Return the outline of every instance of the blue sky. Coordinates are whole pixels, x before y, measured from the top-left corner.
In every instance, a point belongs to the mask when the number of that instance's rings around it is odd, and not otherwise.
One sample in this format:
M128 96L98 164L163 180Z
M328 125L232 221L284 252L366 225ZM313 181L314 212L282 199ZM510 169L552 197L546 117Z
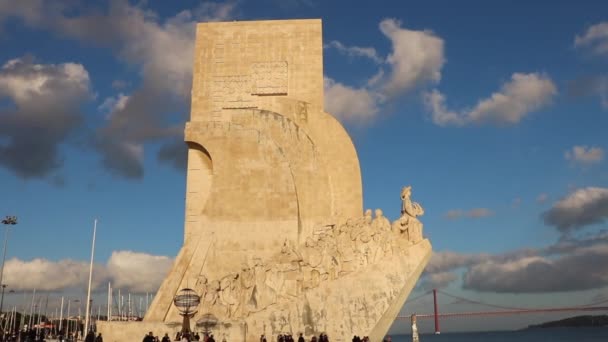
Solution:
M79 297L85 282L93 219L99 218L96 258L101 276L134 293L153 292L160 279L158 266L168 266L182 244L185 179L181 130L188 115L194 25L195 21L323 18L326 109L342 121L355 143L361 164L365 208L381 208L391 220L399 216L399 188L411 183L414 199L425 207L425 233L433 243L435 255L414 295L434 286L475 299L521 305L575 305L608 298L608 239L608 165L605 154L608 147L608 4L591 0L582 5L571 1L499 2L477 1L360 1L272 0L213 2L190 1L170 2L14 1L0 0L0 147L0 215L18 215L19 223L10 235L5 282L20 292L38 288ZM466 326L471 329L519 327L529 321L510 320ZM430 311L428 304L410 310ZM141 285L141 278L150 279L148 287Z

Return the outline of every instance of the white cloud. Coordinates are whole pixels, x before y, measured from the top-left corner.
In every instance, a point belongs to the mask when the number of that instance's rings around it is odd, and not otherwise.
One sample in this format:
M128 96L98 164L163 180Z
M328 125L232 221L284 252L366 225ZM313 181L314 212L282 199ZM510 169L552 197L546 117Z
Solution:
M157 290L171 268L173 261L171 258L164 256L157 256L148 254L129 251L114 251L107 263L107 269L109 274L113 280L113 286L117 288L123 288L130 289L135 292L153 292Z
M374 48L370 47L346 46L339 41L333 40L326 46L337 49L340 52L352 57L364 57L369 59L379 64L383 62L383 59L379 56L377 52Z
M544 248L532 248L512 251L501 254L470 254L446 251L442 252L434 252L421 280L424 287L435 285L440 286L449 284L454 279L454 273L461 269L465 270L462 288L484 292L507 293L532 293L566 291L577 291L591 289L598 289L608 285L608 269L604 266L608 260L608 235L606 231L601 231L592 234L582 239L570 236L564 236L556 243Z
M548 194L544 193L542 193L538 195L536 201L541 204L545 203L548 199L549 198Z
M608 283L608 273L604 263L608 260L608 244L603 244L578 248L570 253L553 258L538 256L524 256L507 261L490 260L471 266L464 275L463 288L479 291L485 291L501 293L533 293L548 292L577 291L605 287Z
M93 288L104 287L108 281L112 282L113 287L131 291L135 293L156 292L172 265L173 260L165 256L156 256L148 254L128 251L114 251L106 265L98 264L94 265L92 282ZM27 261L14 258L6 262L4 272L4 282L10 284L11 289L22 290L30 290L35 289L45 291L57 291L75 289L86 289L89 271L89 262L85 261L65 260L55 261L39 258Z
M594 54L599 55L608 55L608 22L602 22L589 27L583 35L578 35L575 37L574 46L580 48L587 48L591 49Z
M567 196L554 204L552 208L543 214L544 222L555 227L562 232L568 232L573 230L580 229L588 225L604 222L608 217L608 188L592 187L588 187L575 190Z
M423 277L421 283L421 287L426 290L437 289L446 287L458 278L454 273L450 272L438 272L440 273L427 274Z
M0 100L6 99L13 105L0 110L0 138L7 137L8 144L0 144L0 163L23 178L45 178L62 165L59 146L68 140L69 136L82 124L83 117L80 111L83 104L92 98L88 71L81 64L73 63L51 64L38 64L30 57L13 59L4 64L0 70Z
M463 267L474 265L490 257L490 255L484 254L466 254L448 251L441 252L434 252L424 272L433 273L443 273Z
M120 93L115 96L111 96L105 99L102 104L98 106L98 110L102 112L106 113L108 118L111 114L115 112L124 110L126 106L129 96L122 93Z
M435 124L442 126L454 125L459 126L464 125L466 118L462 115L456 112L447 109L445 104L446 100L445 96L437 90L435 89L430 92L424 93L424 102L427 108L432 114L432 119Z
M345 120L357 123L365 123L373 119L379 110L377 100L372 92L364 88L356 89L335 81L325 76L324 81L325 95L324 93L325 103L325 110L333 115L340 120Z
M598 163L602 161L604 157L604 153L603 149L599 147L577 146L573 146L571 149L566 151L564 155L566 160L583 165L589 165Z
M26 58L20 58L7 61L0 70L0 96L8 96L19 107L26 107L36 105L32 101L32 97L43 97L47 102L56 99L73 102L75 95L82 95L88 93L90 85L89 75L83 65L75 63L51 64L35 64L32 59Z
M402 28L400 22L394 19L385 19L379 24L381 32L390 39L392 43L392 52L387 58L387 62L392 68L389 78L384 87L387 94L390 97L411 89L415 86L420 84L429 82L434 83L439 82L441 78L441 68L445 62L444 53L444 45L443 40L429 31L418 31Z
M429 31L419 31L402 28L401 23L393 19L385 19L379 23L380 30L392 42L391 53L385 58L381 57L374 48L369 47L347 46L338 41L332 41L327 45L349 56L360 56L368 58L380 65L379 69L366 83L365 87L359 88L353 87L337 82L330 78L325 78L325 102L326 110L342 121L353 121L359 123L369 122L377 116L383 103L424 84L438 82L441 78L441 68L445 62L443 48L443 40ZM384 67L388 69L386 73Z
M424 100L427 108L431 113L433 122L441 126L454 125L463 125L472 123L515 124L519 122L530 113L550 103L557 92L556 87L548 76L536 73L525 74L521 73L514 73L509 82L503 84L500 91L492 94L489 98L480 100L473 109L459 112L448 110L445 104L445 96L436 90L424 94Z
M88 262L70 260L68 259L55 262L40 258L37 258L30 261L25 261L14 258L7 261L5 265L4 274L4 282L10 285L11 288L19 290L26 289L35 289L45 291L51 291L69 288L85 288L88 280L89 268ZM106 279L107 275L102 267L95 265L94 271L96 274L93 285L97 286L101 283L100 279Z
M136 159L128 159L135 154L127 150L135 145L144 147L146 143L180 138L189 102L192 74L194 47L195 25L197 21L228 20L236 8L236 1L222 2L205 2L193 10L187 10L163 20L152 10L145 8L146 2L132 3L126 0L113 0L104 8L95 8L95 5L76 2L28 1L19 1L9 5L0 4L0 20L6 17L15 17L20 19L29 27L45 29L61 36L110 49L119 60L135 67L141 73L141 82L124 100L107 119L106 124L98 130L92 144L101 155L102 164L113 173L129 178L143 177L143 164ZM170 128L166 122L174 123Z

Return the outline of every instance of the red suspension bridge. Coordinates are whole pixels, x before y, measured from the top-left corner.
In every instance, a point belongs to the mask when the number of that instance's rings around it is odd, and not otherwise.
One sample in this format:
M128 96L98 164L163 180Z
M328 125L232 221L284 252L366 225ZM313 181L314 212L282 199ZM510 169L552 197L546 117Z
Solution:
M489 316L512 315L539 313L574 312L608 311L608 299L601 300L596 302L578 306L553 307L541 308L533 308L513 307L489 303L473 300L458 296L439 290L434 289L407 301L406 304L414 302L432 293L433 297L433 313L420 314L416 314L417 319L428 319L433 318L435 325L435 334L440 333L439 320L441 318L469 317L472 316ZM440 313L438 307L437 294L439 293L456 300L461 303L475 304L494 308L493 310L481 311L450 312ZM410 316L400 315L396 319L410 319Z

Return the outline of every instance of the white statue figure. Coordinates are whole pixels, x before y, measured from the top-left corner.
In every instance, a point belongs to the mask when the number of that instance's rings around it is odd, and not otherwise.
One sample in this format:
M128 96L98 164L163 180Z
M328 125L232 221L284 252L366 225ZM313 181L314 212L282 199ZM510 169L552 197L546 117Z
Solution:
M416 217L424 214L424 210L419 203L411 201L411 186L407 186L402 189L401 194L402 205L401 212L402 216L392 225L397 231L405 235L410 242L415 243L422 241L422 224Z
M416 314L412 314L411 317L412 336L412 342L419 342L419 337L418 333L417 324Z
M401 215L407 215L413 217L422 216L424 213L424 211L420 204L411 201L410 196L411 198L411 186L407 186L402 189L401 196L402 204Z

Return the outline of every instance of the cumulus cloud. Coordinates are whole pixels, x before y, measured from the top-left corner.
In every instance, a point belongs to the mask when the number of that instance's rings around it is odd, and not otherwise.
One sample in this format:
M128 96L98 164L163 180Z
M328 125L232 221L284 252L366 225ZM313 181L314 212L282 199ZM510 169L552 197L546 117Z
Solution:
M39 64L29 57L10 60L0 68L0 100L8 100L12 106L0 109L0 138L6 138L5 144L0 141L0 164L23 178L45 178L62 165L63 161L59 148L82 123L81 107L87 100L92 99L89 74L82 64L73 63L51 64Z
M604 153L603 149L599 147L578 146L574 146L569 150L567 150L564 154L565 159L577 164L586 165L586 166L598 163L602 161L604 157Z
M510 293L531 293L569 291L577 291L604 287L608 285L608 270L604 266L608 261L608 231L601 231L584 238L577 238L565 236L556 243L543 248L538 248L517 250L499 254L478 254L451 252L435 252L430 261L421 280L426 287L434 285L438 287L452 283L454 277L449 275L464 269L462 288L483 292Z
M418 31L401 27L401 23L394 19L385 19L379 23L380 30L391 42L391 53L385 58L380 56L374 48L353 46L347 46L338 41L332 41L327 46L335 49L349 56L358 56L367 58L379 65L377 72L368 79L363 87L352 87L335 81L329 77L325 77L325 109L343 121L352 121L358 123L365 123L376 117L382 105L415 88L425 84L438 82L441 78L441 69L445 61L443 47L443 40L429 31Z
M40 258L37 258L29 261L25 261L14 258L7 261L5 265L4 274L4 282L10 284L10 287L17 290L27 290L34 289L45 291L51 291L69 288L86 288L89 271L89 262L77 261L67 259L55 262ZM92 285L96 287L101 284L103 280L107 279L107 274L103 266L95 265L94 270L96 276Z
M335 81L325 76L324 83L325 110L332 114L340 120L345 120L357 123L365 123L375 117L379 110L377 101L374 94L370 91L364 88L357 89Z
M128 100L129 100L129 96L122 93L120 93L115 96L111 96L105 99L98 107L100 111L105 113L109 116L113 113L118 112L124 109Z
M438 289L447 287L449 285L458 278L455 273L449 272L442 272L438 273L435 273L424 276L421 282L421 287L425 290Z
M602 22L597 24L596 24L589 27L583 35L575 35L574 46L578 48L583 48L590 49L594 54L599 55L608 55L608 22Z
M485 208L474 208L466 211L459 209L453 209L446 212L444 216L445 218L453 220L465 217L474 218L479 218L486 217L494 215L494 213L492 210Z
M548 76L537 73L514 73L509 82L503 84L500 91L494 93L488 98L480 100L475 107L470 110L456 111L449 110L445 104L446 100L445 96L437 90L425 93L424 98L425 105L430 112L433 122L441 126L455 125L460 126L473 123L482 124L486 123L506 125L511 125L519 122L530 113L537 110L550 103L557 92L556 86Z
M141 76L141 83L129 94L123 94L125 100L120 107L115 107L104 126L97 130L92 146L100 153L103 166L118 175L130 178L139 178L143 176L143 164L140 153L133 153L145 149L145 143L172 140L182 135L182 124L188 111L191 82L195 27L196 21L228 20L235 9L235 2L205 2L193 10L186 10L161 21L156 13L143 7L145 3L134 5L126 0L112 0L106 8L99 9L83 2L64 2L22 1L9 5L0 5L0 17L18 17L29 27L50 30L58 35L111 49L119 60L138 69Z
M536 199L537 203L542 204L546 202L549 198L548 194L544 193L542 193L538 195Z
M187 146L185 142L180 140L175 140L175 141L167 143L161 146L157 155L157 158L161 161L168 163L175 168L179 170L185 171L187 167L187 160L188 150Z
M340 52L348 56L353 57L364 57L369 59L378 64L383 62L383 60L374 48L370 47L346 46L339 41L333 40L326 46L330 48L334 48Z
M173 261L171 258L164 256L157 256L144 253L140 253L129 251L115 251L112 254L106 266L109 274L113 280L113 287L120 288L130 289L135 292L152 292L157 290L171 268Z
M474 265L490 257L488 254L466 254L448 251L444 251L442 252L434 252L429 262L426 267L425 272L430 274L437 273L442 273L454 270L463 267Z
M157 256L129 251L114 251L106 265L100 264L94 264L92 283L92 288L104 288L108 281L112 281L113 287L130 291L135 293L152 292L156 291L172 265L173 260L165 256ZM11 284L11 288L18 290L30 290L35 289L45 291L58 291L70 289L85 289L88 281L89 267L89 262L85 261L66 260L54 261L38 258L27 261L14 258L5 262L4 277L6 283Z
M515 250L500 254L444 252L434 252L421 280L421 284L426 289L450 284L455 277L449 275L464 269L462 288L483 292L508 293L532 293L587 290L605 287L608 283L608 270L604 266L608 261L608 231L599 231L582 238L565 235L557 242L546 247Z
M388 82L384 87L388 96L394 96L405 91L409 90L418 84L428 82L438 82L441 78L441 68L445 62L444 53L444 45L443 40L435 35L430 31L419 31L402 28L400 22L394 19L385 19L380 24L380 31L392 41L392 52L387 58L387 63L391 66L392 70Z
M574 291L598 288L608 285L608 273L605 267L605 263L608 259L608 244L581 248L570 254L561 256L557 258L549 258L537 256L525 257L515 260L501 263L489 261L472 266L465 274L463 278L463 288L480 291L495 292L520 293L556 292L565 291Z
M601 223L608 219L608 188L592 187L588 187L578 189L556 203L547 211L542 214L545 224L553 226L558 230L565 233L580 229L586 226L593 224Z

